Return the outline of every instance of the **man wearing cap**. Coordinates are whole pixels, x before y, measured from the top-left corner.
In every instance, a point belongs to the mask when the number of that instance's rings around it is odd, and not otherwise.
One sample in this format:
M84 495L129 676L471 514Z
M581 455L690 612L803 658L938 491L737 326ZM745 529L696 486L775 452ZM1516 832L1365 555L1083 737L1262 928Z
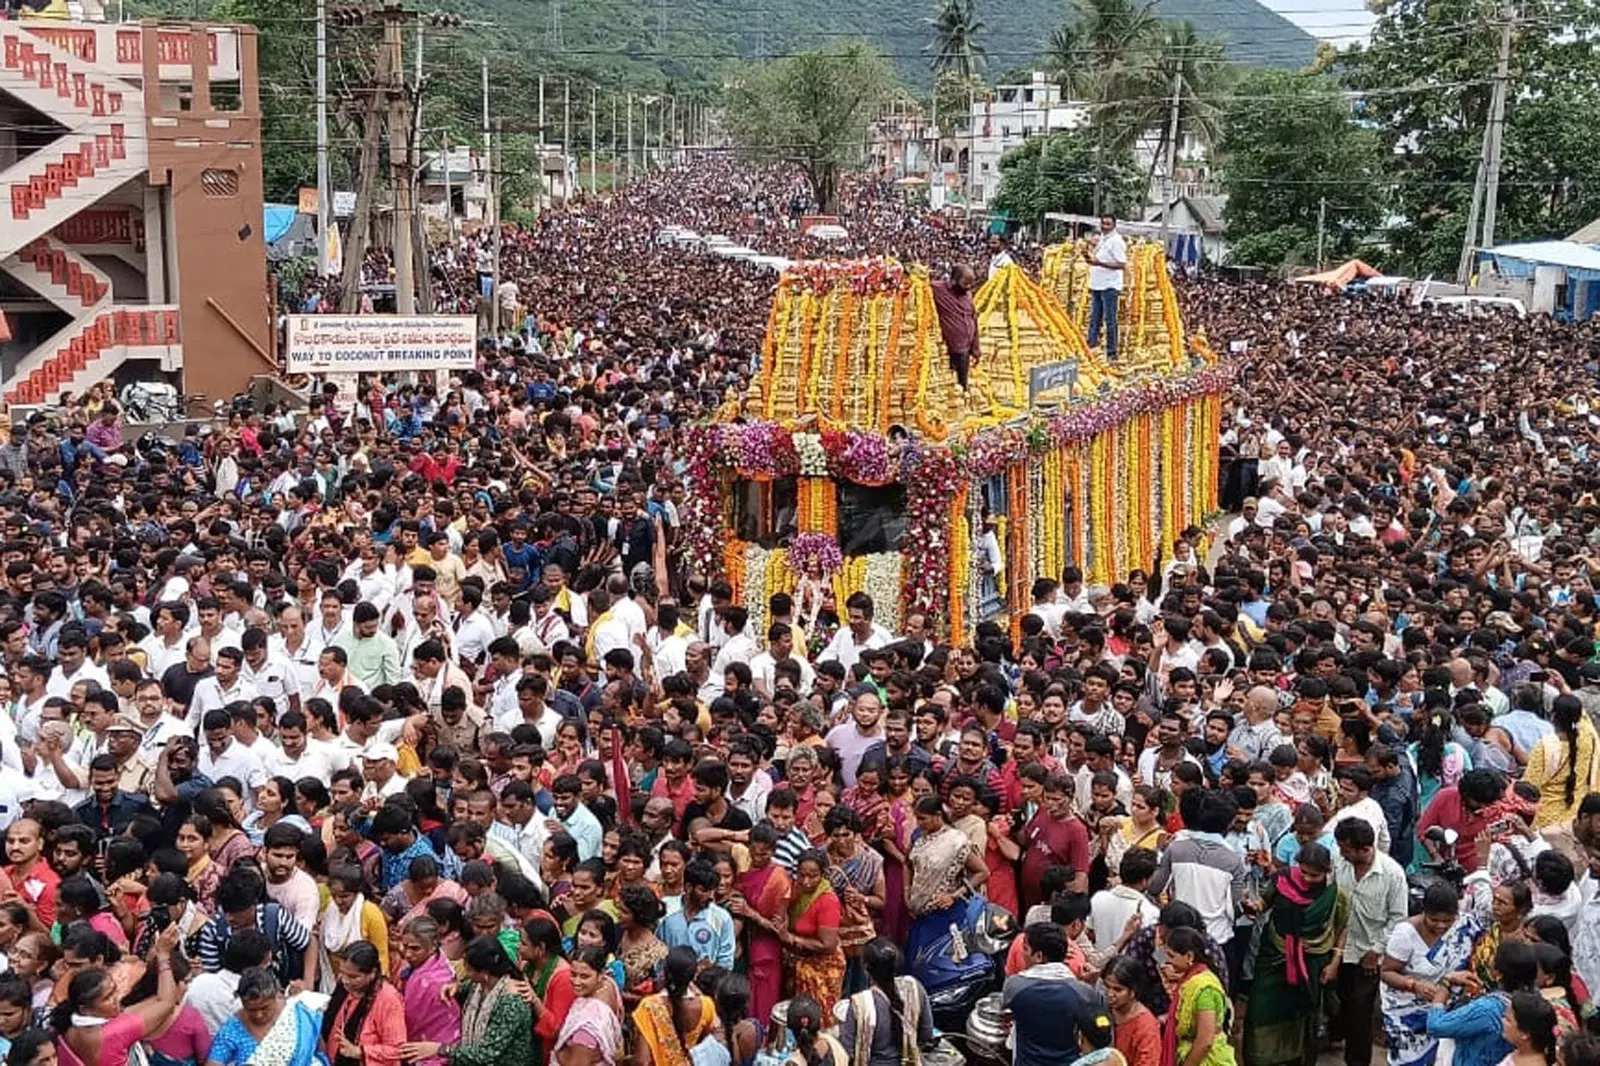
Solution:
M374 799L381 802L404 790L407 780L397 772L398 750L394 744L382 741L373 741L368 743L361 753L362 770L366 783L362 796L363 801Z
M107 730L107 753L116 760L119 775L117 786L123 792L138 794L148 794L152 784L153 768L140 757L140 746L145 730L136 720L125 714L116 714Z

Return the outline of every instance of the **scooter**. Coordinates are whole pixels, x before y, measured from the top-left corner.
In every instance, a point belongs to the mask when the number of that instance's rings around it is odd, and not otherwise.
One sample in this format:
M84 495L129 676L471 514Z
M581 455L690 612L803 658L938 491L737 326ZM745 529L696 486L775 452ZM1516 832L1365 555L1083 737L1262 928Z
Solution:
M1453 888L1459 897L1462 893L1468 873L1456 857L1458 835L1456 830L1435 826L1426 831L1424 839L1432 842L1438 858L1422 863L1419 870L1408 877L1409 911L1411 915L1422 914L1425 895L1434 884L1444 883Z
M927 991L936 1028L947 1033L963 1033L978 1001L998 988L1003 979L1005 958L1011 943L1018 934L1017 920L1010 912L978 896L967 900L957 911L946 932L921 945L907 961L907 972L916 977Z

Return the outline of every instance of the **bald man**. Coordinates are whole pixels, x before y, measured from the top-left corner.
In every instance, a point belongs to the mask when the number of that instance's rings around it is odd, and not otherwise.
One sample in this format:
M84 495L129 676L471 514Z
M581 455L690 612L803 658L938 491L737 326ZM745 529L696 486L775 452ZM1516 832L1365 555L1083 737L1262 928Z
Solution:
M1276 726L1275 717L1279 705L1277 691L1269 686L1255 686L1246 694L1245 707L1229 738L1230 757L1236 751L1238 757L1250 762L1266 759L1277 746L1288 742Z
M970 265L959 263L952 268L948 280L934 281L931 288L942 337L947 348L950 366L963 390L967 389L969 369L980 359L978 324L972 294L976 286L976 276Z

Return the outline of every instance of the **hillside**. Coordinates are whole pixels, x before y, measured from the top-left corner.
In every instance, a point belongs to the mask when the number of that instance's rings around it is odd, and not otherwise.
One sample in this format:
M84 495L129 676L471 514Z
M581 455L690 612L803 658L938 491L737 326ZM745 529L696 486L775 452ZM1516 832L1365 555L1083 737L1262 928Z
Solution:
M546 50L552 9L559 2L565 55L550 57L569 66L680 85L715 83L729 62L828 46L843 38L865 37L891 58L909 85L925 89L932 81L923 50L929 39L925 20L935 12L936 0L806 0L794 4L767 0L545 0L440 0L440 6L493 21L507 57ZM1232 60L1245 65L1300 67L1313 59L1314 38L1256 0L1157 0L1157 10L1162 18L1191 21L1200 35L1226 39ZM978 0L989 74L1029 65L1043 51L1054 28L1066 17L1070 6L1063 0Z

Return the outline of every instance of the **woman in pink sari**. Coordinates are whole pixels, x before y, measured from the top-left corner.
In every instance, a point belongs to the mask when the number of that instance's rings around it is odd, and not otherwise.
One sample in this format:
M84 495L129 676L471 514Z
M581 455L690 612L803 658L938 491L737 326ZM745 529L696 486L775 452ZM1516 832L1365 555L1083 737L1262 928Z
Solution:
M749 830L748 847L751 868L739 878L737 892L730 901L730 911L743 921L747 938L746 971L751 987L751 1009L755 1018L764 1026L769 1022L772 1008L782 999L782 971L783 951L778 932L786 926L791 884L788 873L773 861L778 835L769 824L762 823Z
M439 950L439 925L425 914L411 920L400 937L399 953L406 963L399 975L405 1006L407 1035L415 1040L453 1046L459 1042L461 1031L461 1010L454 998L442 996L443 990L457 982L455 972ZM421 1060L418 1066L444 1066L445 1059L436 1057Z
M916 824L914 810L916 797L911 788L913 776L910 765L904 757L895 757L888 761L883 777L886 808L881 824L881 837L868 841L880 850L884 857L885 901L880 921L882 934L900 944L906 943L910 927L910 916L905 906L905 856L909 853Z

